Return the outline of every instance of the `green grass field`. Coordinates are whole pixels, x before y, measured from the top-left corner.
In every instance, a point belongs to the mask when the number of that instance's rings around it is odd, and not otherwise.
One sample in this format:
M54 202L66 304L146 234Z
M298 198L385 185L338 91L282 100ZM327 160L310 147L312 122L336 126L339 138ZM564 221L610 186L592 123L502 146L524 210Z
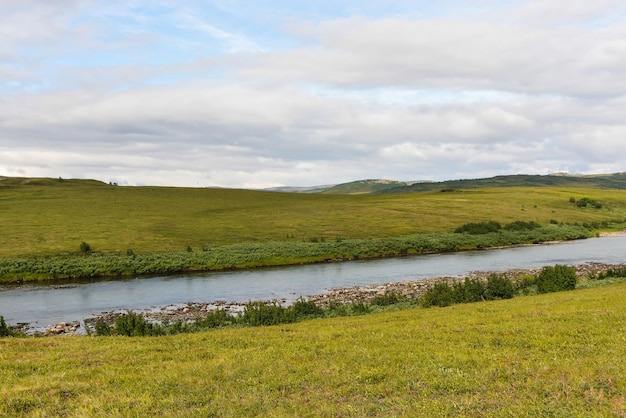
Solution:
M622 308L626 295L626 282L595 288L430 309L417 308L360 316L313 320L282 326L215 330L205 333L157 337L0 338L0 416L377 416L515 416L595 417L626 416L626 311Z
M421 233L448 233L465 223L492 220L504 223L520 220L548 224L550 220L567 223L588 223L626 219L626 190L614 190L554 188L550 187L471 189L448 192L433 192L392 195L332 195L281 193L244 190L147 187L117 187L94 181L46 179L5 179L0 181L0 214L2 225L2 241L0 257L39 256L78 252L82 241L88 242L96 253L125 253L130 249L137 253L162 253L184 251L188 246L195 249L245 243L309 241L313 239L365 239L403 236ZM570 197L595 199L603 204L602 209L578 208L569 202Z

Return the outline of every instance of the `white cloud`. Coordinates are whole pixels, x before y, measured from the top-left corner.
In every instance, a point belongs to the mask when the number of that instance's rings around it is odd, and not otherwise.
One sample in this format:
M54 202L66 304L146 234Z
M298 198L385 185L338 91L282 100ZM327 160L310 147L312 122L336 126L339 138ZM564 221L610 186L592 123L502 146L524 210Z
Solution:
M341 3L341 16L329 14L333 7L312 10L310 5L291 4L271 13L279 5L261 2L244 11L189 1L181 8L176 2L112 2L70 1L48 2L0 2L0 175L91 177L128 184L252 187L325 184L379 176L401 180L465 178L510 173L626 171L625 123L626 103L626 23L619 16L626 8L616 1L566 3L523 1L507 8L497 2L479 7L479 3L371 2L358 14L358 2ZM266 45L281 45L275 51Z

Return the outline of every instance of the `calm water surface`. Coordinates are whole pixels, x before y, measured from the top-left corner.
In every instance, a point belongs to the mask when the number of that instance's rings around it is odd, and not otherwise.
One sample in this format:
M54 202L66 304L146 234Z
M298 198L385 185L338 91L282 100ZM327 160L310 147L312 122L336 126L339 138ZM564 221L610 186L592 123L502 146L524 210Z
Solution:
M17 287L0 287L0 313L8 323L27 322L36 327L43 327L63 321L81 320L101 313L124 309L140 310L160 306L190 302L207 302L221 300L229 302L243 302L254 300L286 299L290 302L302 296L322 293L332 288L400 281L417 280L430 277L449 276L461 276L473 271L502 271L515 268L531 268L557 264L579 264L591 262L617 264L626 262L626 237L607 237L553 244L491 250L415 256L399 258L240 271L129 279L57 286L28 285Z

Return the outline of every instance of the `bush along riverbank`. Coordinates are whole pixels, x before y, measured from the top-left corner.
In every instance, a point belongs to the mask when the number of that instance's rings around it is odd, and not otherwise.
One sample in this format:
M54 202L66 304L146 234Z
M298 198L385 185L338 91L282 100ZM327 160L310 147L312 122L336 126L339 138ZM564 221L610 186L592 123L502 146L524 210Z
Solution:
M487 233L479 234L465 232L420 234L398 237L362 240L358 239L344 240L340 238L331 239L319 238L307 242L293 241L241 244L210 248L194 249L189 247L184 251L171 253L149 254L136 253L130 249L121 254L103 254L95 252L91 247L85 252L87 243L81 243L81 253L58 256L13 258L0 259L0 283L16 283L65 279L83 279L132 276L249 268L323 262L342 261L456 251L587 238L592 234L591 230L581 225L552 224L530 229L501 228Z
M86 334L100 336L118 335L131 336L152 336L199 332L216 328L276 325L296 322L307 319L355 315L416 307L444 307L459 303L469 303L500 299L507 299L519 296L599 286L626 280L626 265L584 264L571 267L562 265L548 266L539 269L511 270L504 273L477 272L463 278L457 277L433 278L410 282L402 282L338 289L322 294L299 299L289 306L283 306L284 301L257 301L245 303L191 303L174 308L169 307L159 310L152 309L146 312L122 312L108 313L85 320ZM76 334L76 324L63 323L51 327L41 335L50 336ZM5 325L0 327L0 336L25 336L24 332Z

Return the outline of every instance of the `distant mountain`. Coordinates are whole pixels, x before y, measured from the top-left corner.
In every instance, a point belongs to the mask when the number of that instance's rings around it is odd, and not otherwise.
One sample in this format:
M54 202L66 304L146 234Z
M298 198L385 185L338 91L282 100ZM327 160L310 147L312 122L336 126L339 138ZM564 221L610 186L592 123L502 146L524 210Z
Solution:
M410 187L414 182L397 181L381 179L368 179L366 180L361 180L337 185L324 191L325 194L374 194L392 191L398 188L403 188Z

